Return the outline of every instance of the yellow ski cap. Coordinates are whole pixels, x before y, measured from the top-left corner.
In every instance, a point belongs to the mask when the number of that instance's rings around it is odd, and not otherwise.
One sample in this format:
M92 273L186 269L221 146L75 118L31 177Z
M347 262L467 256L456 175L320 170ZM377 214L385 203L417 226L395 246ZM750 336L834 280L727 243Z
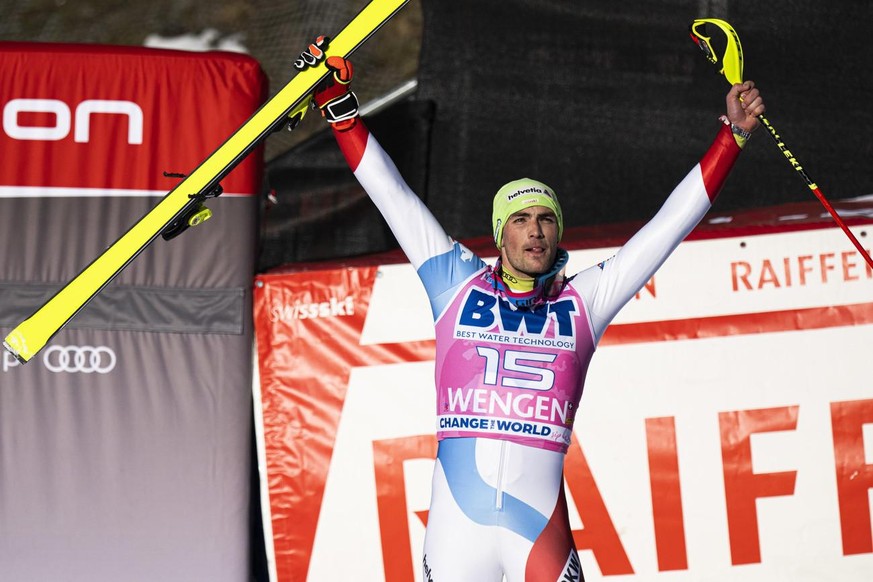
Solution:
M538 181L528 178L522 178L508 183L500 188L493 199L492 222L493 235L497 247L501 248L503 229L506 222L511 215L522 210L535 206L541 206L551 209L557 217L558 233L558 240L561 240L563 229L563 220L561 208L554 191L548 186Z

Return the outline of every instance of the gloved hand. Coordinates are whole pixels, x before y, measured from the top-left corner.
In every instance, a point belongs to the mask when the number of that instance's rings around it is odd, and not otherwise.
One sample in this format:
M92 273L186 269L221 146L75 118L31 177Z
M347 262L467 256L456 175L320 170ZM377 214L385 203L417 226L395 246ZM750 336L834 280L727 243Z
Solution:
M331 70L331 74L316 86L313 98L315 104L321 110L324 117L334 128L341 131L349 129L355 125L358 114L359 103L355 94L351 91L350 86L353 75L353 67L351 62L339 56L331 56L326 59L327 67Z
M339 56L326 57L326 64L331 73L316 86L313 96L313 102L321 111L324 118L336 129L341 131L349 129L356 124L359 104L356 96L350 89L350 85L353 75L353 67L351 62ZM293 65L301 70L317 65L325 56L325 50L330 41L328 37L320 36L300 56Z
M329 45L330 37L322 35L317 37L315 41L306 49L294 63L294 67L299 70L303 70L309 67L317 65L324 57L324 50Z

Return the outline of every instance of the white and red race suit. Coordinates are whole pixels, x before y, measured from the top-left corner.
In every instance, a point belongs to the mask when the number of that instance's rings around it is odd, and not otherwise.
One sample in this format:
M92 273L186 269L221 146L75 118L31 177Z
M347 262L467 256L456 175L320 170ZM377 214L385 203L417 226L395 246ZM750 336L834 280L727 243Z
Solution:
M436 401L438 448L422 566L423 580L445 582L490 582L575 581L584 579L570 529L563 485L563 464L591 356L607 325L705 215L741 151L727 126L721 129L709 150L672 192L658 213L613 256L566 279L559 293L529 308L517 308L506 296L492 267L448 236L418 196L412 192L380 145L359 119L352 128L334 133L354 174L382 213L425 287L434 316L436 337Z

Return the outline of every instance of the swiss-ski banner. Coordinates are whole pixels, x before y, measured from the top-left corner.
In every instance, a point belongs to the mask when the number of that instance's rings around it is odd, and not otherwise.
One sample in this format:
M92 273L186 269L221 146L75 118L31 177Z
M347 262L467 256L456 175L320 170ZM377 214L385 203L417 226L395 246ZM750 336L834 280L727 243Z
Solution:
M14 580L240 581L249 579L251 380L251 292L257 209L263 161L257 151L223 181L224 195L209 202L213 219L168 242L159 238L98 295L25 366L3 351L0 367L0 578ZM257 62L247 55L85 45L0 42L0 330L6 334L120 236L259 107L267 93L266 77Z
M869 491L873 488L873 387L868 354L873 335L873 274L839 230L816 217L820 210L803 204L803 209L761 219L761 212L714 220L686 240L609 327L593 359L564 470L572 527L586 579L756 581L866 580L873 569L873 545ZM426 296L411 265L377 260L369 265L326 264L304 270L276 270L256 278L255 317L260 379L264 496L278 580L341 580L352 569L357 580L422 581L421 566L435 445L433 324ZM617 249L569 232L564 241L571 249L569 273L609 258ZM871 240L870 201L853 204L852 228L861 240Z

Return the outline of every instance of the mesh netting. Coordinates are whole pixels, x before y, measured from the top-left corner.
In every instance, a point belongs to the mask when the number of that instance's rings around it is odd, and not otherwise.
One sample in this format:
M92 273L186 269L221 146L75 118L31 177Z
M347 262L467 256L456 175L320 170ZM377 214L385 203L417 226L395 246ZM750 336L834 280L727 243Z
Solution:
M648 219L712 141L728 86L688 39L687 28L695 17L727 18L742 36L747 75L765 91L769 117L832 200L871 193L869 165L873 144L865 135L873 116L866 104L873 89L866 70L872 52L866 40L873 10L870 3L777 2L745 3L738 0L627 0L619 4L557 0L474 0L463 2L412 0L409 5L355 55L355 90L364 105L413 77L418 81L413 100L423 106L392 113L375 134L401 167L402 173L451 235L460 238L488 235L490 197L503 182L526 175L545 181L560 193L567 227ZM213 45L240 43L263 65L275 93L292 75L291 62L317 34L333 34L366 4L367 0L300 0L295 2L160 0L135 4L119 0L2 0L7 3L0 21L0 37L11 40L64 41L141 44L148 35L213 34ZM311 113L296 132L274 134L267 141L268 180L279 200L266 222L264 246L272 257L260 266L377 252L394 241L372 232L380 220L358 187L332 141L297 148L326 125ZM810 193L764 132L757 133L714 206L718 212L809 199Z
M260 62L270 80L271 93L278 91L293 75L292 61L317 34L335 34L366 4L366 0L298 0L291 2L256 0L151 0L147 2L131 2L125 0L4 0L0 4L0 39L12 41L68 42L132 45L144 45L147 38L158 36L169 42L184 36L216 49L232 49L240 46ZM387 92L414 76L418 63L421 29L421 10L419 0L412 0L390 23L355 54L355 66L361 72L355 85L357 94L363 103ZM266 160L271 159L301 141L321 126L310 115L293 134L281 132L269 137L266 146Z

